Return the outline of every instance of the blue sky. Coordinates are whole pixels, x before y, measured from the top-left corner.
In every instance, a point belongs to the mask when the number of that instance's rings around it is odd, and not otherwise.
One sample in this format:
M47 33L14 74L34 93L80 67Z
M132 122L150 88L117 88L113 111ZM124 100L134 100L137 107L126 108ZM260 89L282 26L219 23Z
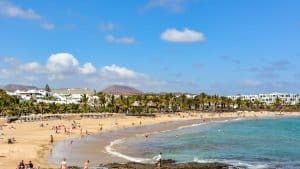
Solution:
M0 0L0 85L11 83L31 84L42 87L48 82L52 88L69 87L87 87L100 90L109 85L114 84L130 85L145 91L160 91L203 92L226 95L239 93L244 94L271 92L275 91L300 93L300 46L300 0L247 0L241 1L225 0L130 0L122 3L118 0L100 1L96 0L84 1L59 1L13 0Z

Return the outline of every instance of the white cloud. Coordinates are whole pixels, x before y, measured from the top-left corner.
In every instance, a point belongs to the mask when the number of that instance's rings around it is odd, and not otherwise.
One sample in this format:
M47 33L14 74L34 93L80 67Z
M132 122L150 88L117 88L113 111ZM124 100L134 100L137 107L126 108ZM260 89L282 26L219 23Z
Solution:
M84 64L82 68L79 68L81 74L87 75L96 73L97 70L96 69L93 65L93 64L89 62L89 63Z
M25 71L35 73L39 73L44 72L44 69L39 63L35 62L30 62L19 66L19 69Z
M80 64L76 57L69 53L57 53L52 55L45 61L45 65L35 61L25 63L15 58L7 58L7 61L15 63L16 64L0 64L0 80L2 80L6 83L34 83L42 86L46 83L54 84L55 86L64 87L90 87L100 89L113 84L119 84L133 86L142 89L150 90L151 89L164 86L168 86L168 82L156 79L148 75L138 72L127 67L115 65L115 64L102 66L98 70L90 61L84 64Z
M105 37L106 41L107 41L111 43L115 43L126 44L132 44L136 42L136 40L134 38L130 37L121 37L117 38L112 35L108 35Z
M48 72L51 76L50 75L50 79L62 79L66 77L67 75L72 74L78 71L79 62L78 61L72 54L66 53L58 53L50 56L47 62L47 63L46 67Z
M174 28L169 28L171 29L168 29L161 34L161 39L166 41L173 42L183 43L186 42L200 42L205 40L204 34L203 33L188 29L189 28L185 28L185 29L181 31Z
M110 65L112 66L104 66L100 71L102 76L108 78L113 78L130 79L134 79L142 77L146 77L144 75L136 72L132 70L128 69L125 67L120 67L114 64Z
M1 1L0 4L0 13L5 16L12 17L22 18L25 19L40 19L41 17L40 15L35 12L31 9L23 9L6 1Z
M50 23L44 22L46 23L42 23L41 26L43 29L49 30L53 30L55 27L55 25Z
M99 25L99 29L102 31L106 32L109 31L113 31L115 28L116 27L113 23L109 22L107 23L102 23Z
M30 8L26 9L20 7L5 0L0 0L0 14L4 16L14 18L18 18L30 20L36 20L41 23L41 28L48 30L52 30L55 28L54 24L49 23L43 19L43 17Z
M15 58L11 57L8 57L4 58L4 63L9 63L13 71L18 74L27 73L39 75L47 75L49 80L50 78L51 80L58 79L64 79L71 76L78 75L86 75L95 74L97 71L95 67L90 62L86 63L81 67L76 57L69 53L57 53L52 55L48 58L47 63L43 65L37 62L32 62L24 63Z

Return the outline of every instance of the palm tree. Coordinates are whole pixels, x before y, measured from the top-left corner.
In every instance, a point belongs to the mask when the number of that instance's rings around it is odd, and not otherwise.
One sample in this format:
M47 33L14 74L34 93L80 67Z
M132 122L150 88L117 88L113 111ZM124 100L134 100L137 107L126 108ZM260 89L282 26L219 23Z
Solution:
M200 93L200 95L197 95L195 98L196 103L199 104L198 109L201 108L202 112L205 108L205 104L208 103L208 96L204 93Z
M101 108L105 108L106 106L106 102L107 104L106 100L107 96L105 93L102 92L100 92L95 95L98 96L99 100L99 103Z
M279 111L282 107L282 106L284 103L284 101L278 97L276 97L275 102L273 104L274 107L272 107L276 109L275 110Z
M235 102L235 103L238 107L236 108L240 109L243 101L240 97L236 99Z
M184 111L186 107L186 104L187 98L185 94L183 94L179 96L178 99L179 103L179 107L180 111Z
M81 103L83 107L84 113L87 113L88 109L88 98L86 94L83 94L81 99L80 102Z
M253 103L255 107L255 110L259 110L261 108L261 104L263 104L257 99L255 99Z

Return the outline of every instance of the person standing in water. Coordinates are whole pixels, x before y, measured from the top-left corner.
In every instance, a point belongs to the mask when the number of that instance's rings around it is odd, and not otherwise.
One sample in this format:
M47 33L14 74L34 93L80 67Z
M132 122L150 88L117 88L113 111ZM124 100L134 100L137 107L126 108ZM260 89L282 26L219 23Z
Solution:
M156 159L157 161L157 168L160 169L162 166L162 153L160 152Z

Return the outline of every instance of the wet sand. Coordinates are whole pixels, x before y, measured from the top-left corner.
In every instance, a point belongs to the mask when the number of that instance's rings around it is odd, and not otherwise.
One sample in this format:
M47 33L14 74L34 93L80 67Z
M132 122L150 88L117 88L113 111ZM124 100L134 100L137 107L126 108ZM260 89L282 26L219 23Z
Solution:
M55 145L53 149L53 153L49 155L49 160L55 164L59 164L59 161L65 157L68 157L68 164L74 166L79 166L83 164L87 160L91 160L91 166L97 166L100 164L105 164L113 162L124 163L129 161L129 159L124 159L110 154L106 152L106 148L111 142L121 138L125 138L134 137L138 135L145 135L145 133L162 132L162 131L171 130L179 127L197 123L203 123L203 119L199 120L174 121L170 122L165 122L157 124L140 127L134 127L112 131L105 132L103 133L85 137L67 140L59 142ZM74 142L71 144L71 140ZM204 120L208 121L209 119Z

